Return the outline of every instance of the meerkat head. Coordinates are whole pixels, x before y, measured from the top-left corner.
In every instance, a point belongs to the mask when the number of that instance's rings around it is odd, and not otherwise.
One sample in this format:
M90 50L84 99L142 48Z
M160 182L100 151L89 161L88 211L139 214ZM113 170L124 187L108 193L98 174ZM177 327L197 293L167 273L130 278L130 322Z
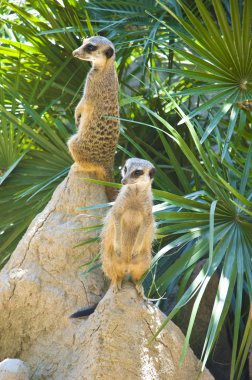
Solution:
M94 64L100 66L104 66L109 61L114 61L115 57L115 49L113 44L107 38L100 36L94 36L83 40L83 44L77 49L73 51L73 56L81 60L90 61Z
M155 168L149 161L137 158L131 158L126 161L126 162L121 172L122 178L121 182L125 185L139 184L146 185L151 184L153 180L155 173Z

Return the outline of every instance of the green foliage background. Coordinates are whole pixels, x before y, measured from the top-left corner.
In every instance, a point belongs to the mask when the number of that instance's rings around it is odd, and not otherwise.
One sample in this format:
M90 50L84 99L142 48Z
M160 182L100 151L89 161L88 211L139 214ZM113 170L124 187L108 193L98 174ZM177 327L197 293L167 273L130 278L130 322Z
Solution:
M212 275L218 273L220 280L202 354L203 367L213 349L224 321L229 318L232 334L232 362L230 368L230 379L238 379L244 376L243 370L252 336L250 307L252 295L252 269L251 265L252 243L251 111L252 85L252 53L251 30L252 4L250 0L184 0L156 1L152 0L118 1L33 0L35 1L1 1L0 75L1 121L0 132L0 264L4 264L36 214L44 208L56 186L66 175L72 162L66 147L66 141L75 130L73 116L89 65L73 59L71 53L80 44L83 37L95 34L104 35L114 42L117 53L117 67L120 83L121 133L116 160L115 175L119 174L119 167L128 156L139 156L152 161L157 168L154 194L155 200L154 212L157 223L157 239L152 267L145 281L151 297L163 297L172 284L178 284L177 304L168 316L165 324L194 296L194 305L182 355L183 359L201 299ZM203 259L205 264L191 285L187 287L189 277L198 262Z

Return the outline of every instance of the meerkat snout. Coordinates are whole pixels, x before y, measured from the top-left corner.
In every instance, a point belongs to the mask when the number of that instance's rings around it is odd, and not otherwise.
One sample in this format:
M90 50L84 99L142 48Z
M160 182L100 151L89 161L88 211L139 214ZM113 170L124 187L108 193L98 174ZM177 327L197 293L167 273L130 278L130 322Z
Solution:
M155 168L149 161L141 159L136 158L132 158L127 160L121 172L122 178L121 183L124 185L140 184L147 185L151 183L152 183L155 173Z

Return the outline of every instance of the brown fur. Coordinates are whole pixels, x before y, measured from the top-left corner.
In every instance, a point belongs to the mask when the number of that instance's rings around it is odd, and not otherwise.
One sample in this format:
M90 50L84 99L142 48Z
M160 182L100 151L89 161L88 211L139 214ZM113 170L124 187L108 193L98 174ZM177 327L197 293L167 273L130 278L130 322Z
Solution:
M151 253L154 234L154 221L152 213L152 194L151 187L152 179L149 174L150 169L154 167L148 161L136 159L131 159L126 162L134 161L127 173L127 178L123 177L123 182L126 183L122 188L113 206L106 217L103 230L101 236L101 243L102 265L104 273L110 278L115 291L120 289L123 278L128 275L131 275L133 282L138 282L145 272L149 269L152 257ZM136 167L141 168L144 173L141 177L132 180L132 174ZM142 286L137 285L137 289L142 295ZM147 162L147 166L143 165Z
M108 48L114 48L111 42L103 37L92 37L84 40L83 45L72 53L79 59L88 60L92 62L92 67L87 76L83 96L76 108L75 113L75 120L79 127L78 132L68 140L68 146L71 154L76 163L84 170L90 172L94 172L97 178L101 180L113 181L113 171L114 157L119 135L119 124L118 120L119 116L118 93L118 80L114 64L115 55L107 58L105 54ZM88 53L83 50L90 42L97 47L96 51ZM108 188L107 193L110 201L114 196L114 189ZM109 119L110 115L116 119Z

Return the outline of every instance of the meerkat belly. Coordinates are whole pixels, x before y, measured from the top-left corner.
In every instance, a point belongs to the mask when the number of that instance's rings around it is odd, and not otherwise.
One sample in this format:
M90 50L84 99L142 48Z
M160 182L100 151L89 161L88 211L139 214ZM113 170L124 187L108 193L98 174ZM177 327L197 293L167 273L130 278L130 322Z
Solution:
M125 226L125 228L130 230L134 230L139 227L143 220L143 216L142 212L132 209L127 209L129 210L125 210L122 216L122 222Z
M123 215L122 218L122 224L121 222L122 230L122 256L123 260L126 260L126 262L130 262L132 257L133 249L141 223L143 222L143 218L142 213L131 209L132 210L126 210Z
M97 115L92 121L89 126L85 129L84 134L84 138L82 139L84 146L84 151L88 152L88 157L95 162L100 163L107 162L114 159L114 153L116 148L119 132L118 124L117 120L112 120L106 119Z

